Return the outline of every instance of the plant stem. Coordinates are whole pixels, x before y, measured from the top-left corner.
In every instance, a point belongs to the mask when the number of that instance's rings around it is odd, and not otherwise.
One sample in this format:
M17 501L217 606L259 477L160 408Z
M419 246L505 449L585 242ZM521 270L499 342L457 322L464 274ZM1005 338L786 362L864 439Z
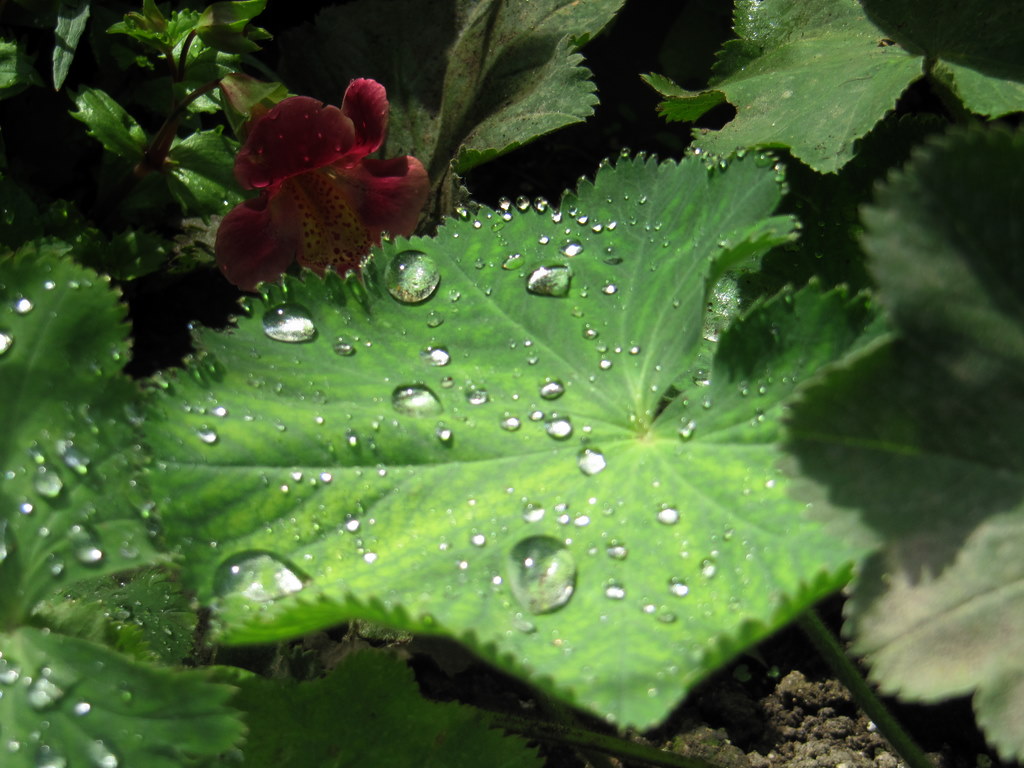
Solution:
M862 710L877 727L879 731L889 742L909 768L936 768L884 704L849 658L837 640L821 621L812 608L802 614L797 620L800 627L830 667L833 673L846 687Z
M494 726L537 740L573 746L584 751L594 751L657 768L723 768L715 764L698 758L687 757L640 744L616 736L598 733L574 726L543 720L534 720L506 713L487 712Z

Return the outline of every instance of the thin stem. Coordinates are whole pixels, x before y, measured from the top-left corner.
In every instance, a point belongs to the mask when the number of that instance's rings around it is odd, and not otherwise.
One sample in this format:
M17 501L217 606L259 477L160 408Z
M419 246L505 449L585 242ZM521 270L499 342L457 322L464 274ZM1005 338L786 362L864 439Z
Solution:
M201 96L215 89L220 83L219 79L207 83L193 91L174 108L148 146L141 161L135 166L134 173L136 177L141 178L151 172L161 170L177 132L178 126L181 118L188 106Z
M848 689L856 702L900 756L909 768L936 768L897 720L889 711L847 655L837 640L812 610L806 610L797 620L800 627L830 667L833 673Z
M548 721L533 720L505 713L487 712L493 725L535 740L543 741L572 746L587 751L596 751L622 759L656 768L723 768L718 765L698 758L686 757L633 742L620 737L598 733L589 730Z
M191 45L197 34L195 30L191 30L187 36L182 46L181 52L178 59L176 82L184 80L188 52Z

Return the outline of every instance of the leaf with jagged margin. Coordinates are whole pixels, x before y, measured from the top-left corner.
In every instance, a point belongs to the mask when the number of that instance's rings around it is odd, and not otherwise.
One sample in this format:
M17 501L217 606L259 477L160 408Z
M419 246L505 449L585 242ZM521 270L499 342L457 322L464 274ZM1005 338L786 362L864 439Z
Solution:
M972 693L978 722L1005 760L1024 759L1024 731L1019 727L1024 701L1024 445L1020 438L1024 425L1024 327L1022 254L1024 243L1018 208L1024 189L1018 169L1024 161L1024 137L1019 133L975 130L933 140L915 154L905 170L893 175L864 214L864 242L879 291L905 341L878 351L809 392L793 414L794 451L804 474L816 479L829 499L833 529L883 548L864 565L848 605L848 627L883 691L928 703Z
M861 0L867 15L889 38L923 59L928 75L947 89L971 111L992 118L1024 111L1024 4L1014 2L979 5L948 0Z
M352 765L475 768L483 763L508 768L540 768L542 762L523 737L508 736L493 728L488 714L462 704L424 700L408 665L386 652L367 650L347 656L324 678L301 683L267 679L235 669L219 668L220 675L240 687L231 704L242 709L250 733L243 750L245 766L285 768L339 768ZM281 729L281 722L289 722L289 728Z
M696 363L707 291L719 272L792 237L792 219L772 216L783 184L773 158L750 154L743 159L671 162L623 160L567 196L560 212L510 209L449 221L435 237L388 242L358 281L287 279L229 333L202 332L191 374L170 380L146 423L165 533L183 554L187 581L216 609L223 640L266 642L358 617L459 638L499 666L614 720L648 726L662 719L695 682L845 581L847 564L862 551L825 536L787 496L788 480L775 469L781 413L796 389L874 332L864 302L810 288L759 306L723 335L711 379L673 388ZM415 305L397 302L384 285L387 264L422 252L440 271L440 284L429 299ZM539 295L527 287L540 270L570 270L565 296ZM551 569L535 582L519 583L531 555Z
M4 768L37 768L42 765L78 765L88 759L95 766L145 766L149 768L179 768L195 759L221 754L240 741L244 728L236 710L230 708L231 686L209 682L209 673L168 669L140 663L99 644L33 627L24 627L0 634L0 719L3 723Z
M136 428L141 409L138 388L121 371L128 354L126 311L107 279L69 262L69 246L58 241L33 241L3 259L0 292L0 399L5 403L0 415L0 466L5 471L0 490L0 551L0 572L5 588L0 593L0 629L24 624L38 600L76 582L139 567L157 559L142 513L148 503L138 472L144 460Z
M749 147L787 147L798 158L819 172L835 172L855 155L855 142L867 133L893 106L906 87L922 75L921 60L898 46L884 44L882 33L869 21L857 0L737 0L734 26L738 39L728 41L719 56L709 88L699 93L673 93L667 77L651 84L669 97L660 109L667 115L684 114L716 105L722 96L737 108L737 116L720 131L694 131L695 144L706 150L719 153Z

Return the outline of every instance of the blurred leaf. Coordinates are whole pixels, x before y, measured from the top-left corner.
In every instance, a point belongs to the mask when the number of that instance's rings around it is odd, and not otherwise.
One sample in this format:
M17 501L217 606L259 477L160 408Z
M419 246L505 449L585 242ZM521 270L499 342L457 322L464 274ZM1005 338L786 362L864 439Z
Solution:
M11 632L1 633L0 682L0 721L4 723L5 768L90 764L97 766L140 765L149 768L180 768L196 758L220 754L242 739L243 726L235 711L226 706L232 690L229 686L210 683L206 674L190 671L170 671L135 662L105 647L84 640L24 626Z
M876 334L863 301L812 288L762 304L722 336L711 375L695 376L707 293L718 273L793 237L792 219L772 216L782 181L772 157L751 154L740 160L622 161L566 197L560 212L512 207L447 222L435 237L389 242L356 280L285 279L228 333L203 332L191 371L169 382L146 423L165 534L182 552L187 584L216 609L223 639L242 643L280 639L356 618L462 639L490 661L612 721L648 726L662 719L696 681L842 583L859 550L825 535L786 494L790 482L776 470L781 416L789 399L827 365ZM397 276L437 267L440 283L423 293Z
M250 25L251 21L264 10L267 0L240 0L232 2L216 2L204 9L196 29L201 40L208 45L220 51L239 54L257 51L261 47L254 41L269 39L270 35L263 29Z
M73 97L78 111L71 112L71 116L88 125L88 134L98 140L107 150L120 157L133 161L141 160L147 141L146 135L136 121L110 96L102 90L87 87L83 87Z
M56 40L53 55L53 80L55 89L59 90L63 84L71 65L80 38L85 29L90 11L90 0L61 0L58 10L57 25L55 31Z
M720 90L710 90L699 92L688 91L662 75L651 73L640 77L666 99L659 105L658 110L668 122L692 122L698 119L712 108L725 101L725 96Z
M1024 699L1024 449L1020 436L1024 428L1024 314L1022 310L1024 233L1017 213L1024 188L1018 169L1024 161L1024 137L1018 132L974 130L931 141L877 193L875 204L864 210L865 242L879 291L905 341L882 349L812 389L793 414L794 450L803 472L817 480L835 534L880 546L882 551L863 566L848 607L849 628L883 690L911 700L933 702L973 692L978 722L1005 761L1024 758L1024 733L1019 726Z
M424 699L408 666L386 652L364 651L348 656L323 679L300 683L270 680L224 668L220 673L240 686L232 703L244 711L249 731L243 765L282 768L338 768L351 765L382 766L421 766L425 768L477 768L482 762L506 768L540 768L542 762L523 737L509 736L491 728L488 714L457 703L432 702ZM352 695L358 691L373 693L369 696ZM280 729L281 722L292 724L288 729Z

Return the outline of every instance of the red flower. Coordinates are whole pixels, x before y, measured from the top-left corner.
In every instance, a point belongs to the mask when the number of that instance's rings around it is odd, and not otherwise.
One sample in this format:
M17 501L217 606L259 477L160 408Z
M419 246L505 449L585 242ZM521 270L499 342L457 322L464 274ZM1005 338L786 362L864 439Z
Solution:
M244 290L254 290L258 282L275 280L295 261L322 274L329 267L340 273L358 267L372 245L379 244L382 231L405 236L412 234L430 188L424 166L410 155L381 161L366 157L380 147L386 131L389 107L384 87L371 79L356 79L349 84L340 109L305 96L286 98L254 121L234 164L235 176L245 188L260 189L260 195L237 206L224 217L217 234L215 249L218 264L227 279Z

